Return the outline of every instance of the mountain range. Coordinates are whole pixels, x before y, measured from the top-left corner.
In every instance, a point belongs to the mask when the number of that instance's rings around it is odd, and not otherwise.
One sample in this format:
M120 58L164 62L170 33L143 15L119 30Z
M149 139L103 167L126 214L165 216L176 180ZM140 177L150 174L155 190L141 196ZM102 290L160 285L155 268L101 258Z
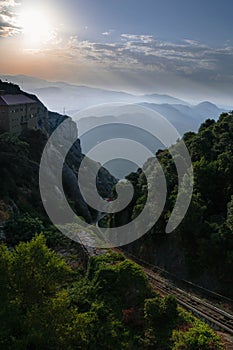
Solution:
M178 104L186 106L190 105L188 102L178 98L164 94L157 93L149 94L136 95L121 91L113 91L94 87L79 85L74 85L63 82L52 82L34 77L22 75L1 75L0 78L4 81L8 81L19 85L23 90L37 95L40 100L48 107L48 109L59 113L63 113L65 108L67 114L72 115L81 109L89 107L98 104L115 102L134 103L141 103L143 102L159 104Z
M56 112L73 116L79 111L91 106L109 103L137 103L142 104L159 112L169 119L169 121L182 124L185 131L198 125L207 117L217 118L224 108L218 107L212 103L207 101L194 105L183 100L169 95L156 93L140 95L134 95L126 92L106 90L101 88L79 85L74 85L63 82L50 82L46 80L23 75L0 75L1 81L8 81L19 85L23 90L37 95L40 100L46 105L49 110Z

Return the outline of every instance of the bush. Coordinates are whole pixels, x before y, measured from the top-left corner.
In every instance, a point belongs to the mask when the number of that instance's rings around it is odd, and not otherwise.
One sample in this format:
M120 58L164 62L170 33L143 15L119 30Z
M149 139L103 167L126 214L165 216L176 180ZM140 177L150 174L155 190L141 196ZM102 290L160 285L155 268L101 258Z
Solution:
M39 218L35 218L31 216L27 213L19 215L15 216L12 216L7 222L4 228L4 231L6 239L7 244L13 246L19 243L20 242L25 242L29 241L34 237L36 233L41 233L44 229L43 223L42 222Z
M220 339L208 326L200 322L197 322L194 327L190 328L189 330L185 332L176 330L173 332L172 339L174 342L172 349L173 350L218 350L223 348L221 344Z

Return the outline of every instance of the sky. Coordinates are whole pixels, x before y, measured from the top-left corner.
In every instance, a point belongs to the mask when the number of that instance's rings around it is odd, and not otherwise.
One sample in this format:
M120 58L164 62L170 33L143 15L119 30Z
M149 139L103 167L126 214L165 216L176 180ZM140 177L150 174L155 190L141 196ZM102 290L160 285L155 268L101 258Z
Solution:
M137 93L148 92L165 93L192 100L209 100L227 105L232 105L233 77L233 35L232 22L233 4L232 0L188 0L52 0L0 0L0 74L24 74L54 81L63 81Z

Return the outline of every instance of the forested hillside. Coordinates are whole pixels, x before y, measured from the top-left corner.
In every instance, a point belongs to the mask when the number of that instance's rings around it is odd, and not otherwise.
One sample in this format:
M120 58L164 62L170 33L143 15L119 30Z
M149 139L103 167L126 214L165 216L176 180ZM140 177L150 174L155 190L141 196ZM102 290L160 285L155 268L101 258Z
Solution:
M0 81L0 90L6 91L5 93L14 95L21 94L25 95L36 101L38 112L39 126L38 130L25 130L19 137L9 133L0 130L0 166L1 170L0 179L0 223L6 221L13 213L18 215L30 212L30 215L43 216L43 220L47 220L40 197L39 184L39 167L42 154L49 137L58 126L65 120L69 120L69 128L59 135L59 141L62 146L68 138L74 135L77 139L66 158L63 169L63 183L67 197L73 208L77 213L77 215L84 217L88 222L92 221L97 212L91 210L82 198L77 182L77 173L83 157L82 151L78 137L78 131L76 123L69 117L48 111L41 101L34 95L29 94L20 89L17 85L10 83ZM105 169L101 168L98 174L97 183L98 189L102 195L106 197L110 196L113 186L116 182L115 178ZM89 164L89 172L95 172L98 165L90 159ZM59 147L54 147L54 157L61 158ZM48 170L48 178L53 179L56 171Z
M109 350L143 350L155 349L166 350L196 349L215 350L223 348L219 337L207 326L179 308L173 296L162 298L153 290L141 269L121 255L108 252L104 255L92 258L88 262L78 244L67 239L53 227L44 213L38 190L38 170L40 156L47 137L41 132L30 131L18 138L5 133L0 135L1 148L0 159L1 164L0 209L0 219L4 226L4 233L1 237L0 254L0 347L7 350L13 349L22 350L39 349L96 350L102 348Z
M207 326L179 308L173 296L160 297L152 288L146 276L139 266L128 260L122 255L107 251L105 255L87 258L79 244L71 241L55 229L44 211L39 191L38 176L41 156L49 135L66 117L50 112L45 124L47 129L27 130L18 137L0 131L0 325L0 349L33 350L77 349L88 350L104 349L109 350L174 350L191 349L215 350L223 348L219 337ZM195 279L203 271L209 279L213 275L217 286L221 286L226 294L231 294L230 283L233 257L232 238L233 215L232 184L232 144L233 134L232 115L221 115L219 122L209 121L202 125L198 134L188 133L184 137L193 159L195 174L195 189L192 204L186 218L175 234L168 237L164 232L164 228L174 203L177 190L176 170L168 151L159 151L158 156L167 176L169 197L163 215L155 228L144 237L128 248L140 256L155 262L160 248L163 247L161 262L168 269L175 260L178 273L183 274L182 267L188 275ZM88 222L93 222L97 213L86 205L77 186L77 172L83 156L78 140L66 158L63 171L63 183L67 198L74 211ZM146 196L146 183L142 172L129 175L136 188L134 199L130 208L116 216L114 220L118 225L123 220L133 217L141 210ZM104 198L112 193L112 187L117 181L102 167L97 180L98 191ZM164 251L168 250L176 252L175 259L163 261ZM88 171L95 171L96 163L90 160ZM153 161L149 160L147 164L151 169L151 176L154 176ZM77 132L70 118L71 132ZM58 150L55 156L60 157Z
M179 349L199 349L212 350L222 349L220 339L204 324L178 308L175 299L170 296L162 298L152 290L145 275L137 265L125 259L123 255L109 253L100 257L91 258L86 269L81 263L78 255L66 254L67 263L52 251L47 248L44 237L41 235L36 237L29 243L20 243L11 253L4 244L0 246L0 276L1 280L0 289L0 343L1 349L30 349L37 350L66 349L95 350L104 349L108 350Z
M128 247L127 249L140 257L164 268L182 278L186 278L211 289L232 297L233 293L232 275L233 269L233 113L222 114L217 122L213 120L206 120L200 127L198 133L189 132L185 134L183 138L191 155L194 171L195 180L193 198L186 217L174 233L169 235L165 234L166 224L174 206L177 193L177 174L175 166L168 150L158 151L157 156L166 176L168 193L166 206L161 217L152 230L144 237ZM147 185L143 172L139 171L137 173L129 175L128 179L134 184L135 190L134 199L127 209L112 218L112 224L119 225L127 219L131 220L140 212L147 198ZM150 169L151 178L156 182L156 165L154 159L149 159L145 167Z

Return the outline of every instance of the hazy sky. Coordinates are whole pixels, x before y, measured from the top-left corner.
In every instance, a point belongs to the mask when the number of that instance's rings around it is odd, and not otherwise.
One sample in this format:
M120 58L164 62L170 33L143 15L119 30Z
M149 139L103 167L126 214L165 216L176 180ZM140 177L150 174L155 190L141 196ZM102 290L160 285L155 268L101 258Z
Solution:
M233 4L232 0L199 0L193 1L187 0L41 0L0 0L1 13L0 18L0 74L26 74L52 80L63 80L68 82L126 90L133 92L161 92L173 94L179 97L195 99L206 99L232 105L233 79L233 35L232 22Z

